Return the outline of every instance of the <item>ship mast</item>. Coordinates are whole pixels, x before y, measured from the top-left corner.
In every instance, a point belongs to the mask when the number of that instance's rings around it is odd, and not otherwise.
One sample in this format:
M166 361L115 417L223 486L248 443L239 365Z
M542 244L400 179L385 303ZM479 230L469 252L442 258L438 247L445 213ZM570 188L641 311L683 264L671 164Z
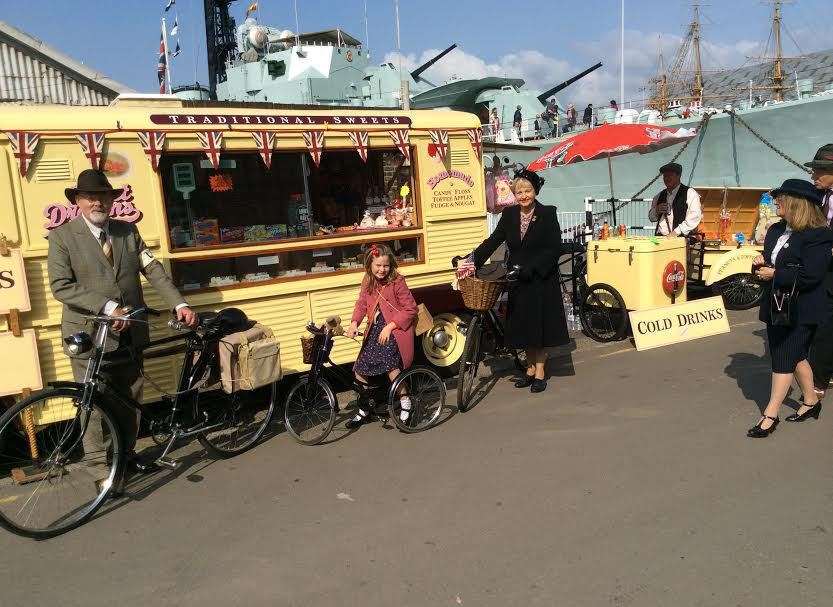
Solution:
M701 36L700 21L700 3L696 1L693 4L694 13L693 20L690 27L692 41L692 45L694 66L694 78L692 90L694 100L698 102L702 106L703 98L703 76L700 47Z
M781 36L781 14L782 2L778 0L774 0L773 27L773 34L775 46L775 58L772 77L773 81L773 96L776 101L782 101L784 92L783 79L783 54Z

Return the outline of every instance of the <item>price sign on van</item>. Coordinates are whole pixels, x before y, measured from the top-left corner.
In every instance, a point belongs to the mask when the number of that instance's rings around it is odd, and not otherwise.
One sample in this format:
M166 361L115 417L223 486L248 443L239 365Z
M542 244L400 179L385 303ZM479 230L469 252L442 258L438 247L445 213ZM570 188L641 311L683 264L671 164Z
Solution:
M8 256L0 255L0 314L7 314L12 308L25 313L31 309L22 255L19 249L11 249Z

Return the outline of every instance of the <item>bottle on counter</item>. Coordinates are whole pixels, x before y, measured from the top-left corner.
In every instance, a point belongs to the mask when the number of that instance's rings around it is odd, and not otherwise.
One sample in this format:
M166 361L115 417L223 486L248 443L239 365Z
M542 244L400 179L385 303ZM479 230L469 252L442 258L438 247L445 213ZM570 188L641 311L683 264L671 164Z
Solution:
M605 221L601 227L600 238L602 240L608 239L610 236L610 227L607 221Z

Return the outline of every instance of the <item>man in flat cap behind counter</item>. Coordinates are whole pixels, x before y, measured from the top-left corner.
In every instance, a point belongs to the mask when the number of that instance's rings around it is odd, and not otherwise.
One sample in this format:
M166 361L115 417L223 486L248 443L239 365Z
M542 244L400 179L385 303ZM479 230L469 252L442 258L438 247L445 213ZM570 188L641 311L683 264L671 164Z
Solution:
M813 371L815 391L821 396L826 391L833 376L833 319L829 319L827 323L821 324L817 329L808 359ZM833 143L820 147L812 161L804 164L812 170L812 179L815 185L822 193L824 204L822 210L827 219L828 226L833 230ZM833 265L828 271L825 282L829 298L833 298Z
M669 163L660 167L659 171L662 175L665 188L653 198L652 204L648 216L650 221L657 224L655 233L659 235L675 237L687 235L696 229L702 218L702 208L699 194L692 188L681 183L682 166L676 163Z

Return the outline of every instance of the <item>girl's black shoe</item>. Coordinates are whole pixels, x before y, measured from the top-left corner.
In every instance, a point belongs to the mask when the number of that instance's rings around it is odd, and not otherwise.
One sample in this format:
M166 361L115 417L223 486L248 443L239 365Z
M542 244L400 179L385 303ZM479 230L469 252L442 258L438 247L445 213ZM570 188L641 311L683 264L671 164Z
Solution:
M540 379L535 378L531 383L530 391L533 393L538 393L542 392L546 390L547 384L546 380Z
M346 421L345 427L350 430L356 429L360 427L365 424L369 423L373 420L373 416L369 412L365 412L360 410L356 415L347 422Z
M819 417L822 405L821 401L818 401L815 405L811 406L808 410L801 414L795 413L786 417L785 420L789 422L803 422L811 418L816 419Z
M747 436L753 438L763 438L768 436L775 431L776 428L780 421L778 417L774 417L763 415L762 419L754 426L747 431ZM764 429L761 426L765 419L773 421L772 425L768 428Z
M522 378L517 380L514 385L517 388L527 388L531 386L535 380L534 376L524 375Z

